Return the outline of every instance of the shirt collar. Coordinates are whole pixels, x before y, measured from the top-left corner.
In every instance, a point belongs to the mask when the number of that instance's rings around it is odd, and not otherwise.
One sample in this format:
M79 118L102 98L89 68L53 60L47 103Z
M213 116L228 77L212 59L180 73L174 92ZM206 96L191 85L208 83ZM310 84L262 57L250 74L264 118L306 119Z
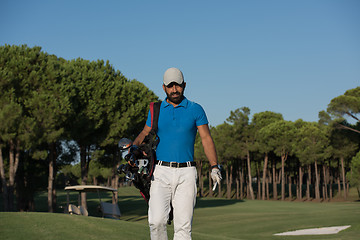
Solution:
M186 97L184 95L184 97L181 103L177 106L175 107L182 107L187 108L188 104L188 101ZM167 96L164 101L163 100L164 106L162 107L166 108L164 107L174 106L172 105L167 102Z

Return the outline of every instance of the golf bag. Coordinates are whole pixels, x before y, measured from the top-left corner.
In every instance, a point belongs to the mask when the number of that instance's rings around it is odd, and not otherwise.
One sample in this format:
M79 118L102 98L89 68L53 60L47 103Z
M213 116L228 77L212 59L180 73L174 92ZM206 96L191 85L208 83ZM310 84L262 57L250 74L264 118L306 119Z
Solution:
M140 193L148 204L150 197L150 191L151 179L153 174L156 157L156 148L159 141L157 134L158 125L158 121L160 110L161 101L157 102L150 102L151 126L151 131L145 138L140 146L133 146L131 140L125 138L120 140L119 145L120 149L125 153L124 159L128 162L126 165L122 164L118 169L118 173L125 173L127 179L132 181L135 187L139 189ZM170 225L173 219L173 208L171 204L171 210L169 214L168 223ZM142 164L144 161L142 160L148 160L146 165Z
M139 189L142 196L148 202L150 198L150 189L151 179L153 174L156 157L156 147L159 140L156 133L157 131L157 125L160 109L161 101L159 102L150 102L151 124L151 131L145 138L140 146L133 146L131 140L125 138L120 140L119 145L120 150L125 154L124 158L128 163L124 165L123 163L118 169L118 173L125 173L126 179L131 180L135 187Z

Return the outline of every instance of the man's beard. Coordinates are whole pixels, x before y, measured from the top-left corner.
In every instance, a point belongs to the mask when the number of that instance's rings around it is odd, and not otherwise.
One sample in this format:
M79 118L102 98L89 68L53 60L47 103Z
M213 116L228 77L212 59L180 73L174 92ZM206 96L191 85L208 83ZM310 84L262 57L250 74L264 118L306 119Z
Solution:
M169 101L175 104L180 104L183 99L184 95L183 97L183 93L177 92L173 92L175 93L166 93L167 97ZM177 96L174 96L175 95Z

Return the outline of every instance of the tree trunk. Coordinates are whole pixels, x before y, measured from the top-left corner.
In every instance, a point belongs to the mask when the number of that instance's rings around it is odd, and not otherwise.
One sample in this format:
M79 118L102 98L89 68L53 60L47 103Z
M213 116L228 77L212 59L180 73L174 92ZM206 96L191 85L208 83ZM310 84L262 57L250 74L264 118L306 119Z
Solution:
M15 179L14 170L14 163L15 159L14 155L15 147L12 140L11 142L10 140L9 158L9 176L8 195L8 209L9 211L13 211L14 209L14 183Z
M265 200L265 189L266 179L267 173L268 157L268 153L265 153L264 162L263 172L262 183L262 200Z
M109 176L107 179L107 182L106 186L109 187L111 186L111 181L112 183L111 179L113 179Z
M229 179L229 168L227 167L225 167L226 183L227 188L226 189L226 196L229 200L230 199L230 195L229 186L230 185L229 182L230 182Z
M331 175L330 166L329 168L329 197L331 202L333 195L333 176Z
M310 190L311 174L311 166L309 163L308 167L308 171L307 184L307 188L306 192L307 200L310 200Z
M54 212L53 203L53 199L54 177L54 164L55 164L51 156L50 157L48 167L49 172L48 179L48 212Z
M293 200L292 199L292 188L291 190L292 186L292 180L290 174L289 175L288 180L289 178L288 182L288 186L289 196L289 201Z
M2 188L3 201L4 211L9 211L8 196L7 182L5 174L5 169L3 157L2 149L0 146L0 172Z
M303 174L301 165L299 165L299 179L298 184L299 182L298 187L298 197L301 202L302 200L302 190L303 178Z
M276 159L272 160L272 170L273 182L272 180L273 184L273 199L276 200L277 200L277 188L276 173L276 165L275 160Z
M240 198L241 200L244 199L244 172L243 168L244 170L243 166L240 170L239 168L239 172L240 186Z
M26 184L31 180L27 178L25 171L25 167L23 162L22 161L19 165L16 176L16 178L15 182L16 182L15 188L17 207L17 211L22 212L29 211L29 198L31 195L31 191L29 191L29 186Z
M53 143L51 144L50 145L49 165L48 188L48 211L51 212L55 212L56 206L56 194L55 183L56 163L57 154L56 153L56 145L57 144Z
M20 144L18 140L16 145L13 141L14 140L10 140L10 144L9 159L10 163L9 166L9 181L8 192L8 196L9 202L8 200L9 211L14 211L14 192L16 173L18 168L19 162L19 146Z
M281 200L284 201L285 199L285 168L284 170L286 158L286 153L284 153L283 155L282 153L281 160Z
M247 150L247 160L248 176L248 187L250 195L252 200L254 200L254 194L252 186L252 182L251 169L250 154L249 150L248 152Z
M328 183L327 168L324 162L323 167L323 187L324 191L323 192L323 196L324 200L327 200L328 198L328 194L327 189Z
M347 198L346 187L346 181L345 170L344 161L344 157L342 157L340 158L341 162L342 177L343 187L344 194L343 197L344 195L344 200L348 199Z
M261 192L262 194L261 187L261 181L260 174L261 176L260 172L260 168L257 163L257 199L261 199Z
M269 188L269 182L270 176L269 174L266 178L266 198L268 201L270 197Z
M221 184L218 184L217 188L218 190L218 195L220 198L223 197L222 193Z
M338 192L340 198L342 194L341 190L341 187L340 176L339 176L338 175L337 180ZM338 174L340 175L340 173Z
M233 177L233 173L232 175L233 170L233 166L231 163L230 167L229 178L229 185L227 187L227 198L230 199L231 199L231 192L233 180L232 181Z
M239 174L240 169L239 165L239 161L236 161L235 168L235 180L236 188L235 192L236 191L235 195L237 200L240 199L240 180L239 182L240 176L240 172Z
M314 162L315 172L315 197L318 202L320 199L320 187L319 189L320 183L320 179L317 165L317 161Z
M239 187L240 183L239 185L239 179L240 178L236 177L236 198L237 200L240 199L239 190L240 192L240 185Z
M113 175L112 188L117 189L119 188L119 175L117 171L117 170L119 166L119 162L118 160L119 156L117 154L117 150L113 150L113 167L112 172L113 170Z
M119 174L117 174L117 170L119 166L119 164L118 164L114 167L116 167L115 171L115 175L113 188L118 189L119 187Z
M281 187L281 180L282 176L281 172L282 174L282 169L280 168L277 172L277 184L280 184Z
M200 187L199 185L200 189L200 195L203 196L204 196L204 176L201 170L200 171L200 177L199 175L200 183Z
M82 185L86 185L87 183L88 177L89 161L87 155L87 150L86 146L80 145L80 151L81 169L81 183ZM81 206L87 208L87 197L85 192L82 192L81 195Z

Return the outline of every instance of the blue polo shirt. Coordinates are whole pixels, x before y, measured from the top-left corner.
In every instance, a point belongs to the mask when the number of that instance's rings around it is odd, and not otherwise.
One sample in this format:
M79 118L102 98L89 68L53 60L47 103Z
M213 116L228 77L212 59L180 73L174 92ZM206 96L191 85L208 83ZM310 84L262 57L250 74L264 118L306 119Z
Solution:
M167 102L166 99L161 103L158 124L158 130L157 134L160 140L156 151L157 160L168 162L177 162L181 163L194 160L194 146L197 130L197 126L208 124L208 121L204 110L200 105L189 100L184 97L183 101L179 105L175 107ZM149 112L146 124L151 128L151 114Z

